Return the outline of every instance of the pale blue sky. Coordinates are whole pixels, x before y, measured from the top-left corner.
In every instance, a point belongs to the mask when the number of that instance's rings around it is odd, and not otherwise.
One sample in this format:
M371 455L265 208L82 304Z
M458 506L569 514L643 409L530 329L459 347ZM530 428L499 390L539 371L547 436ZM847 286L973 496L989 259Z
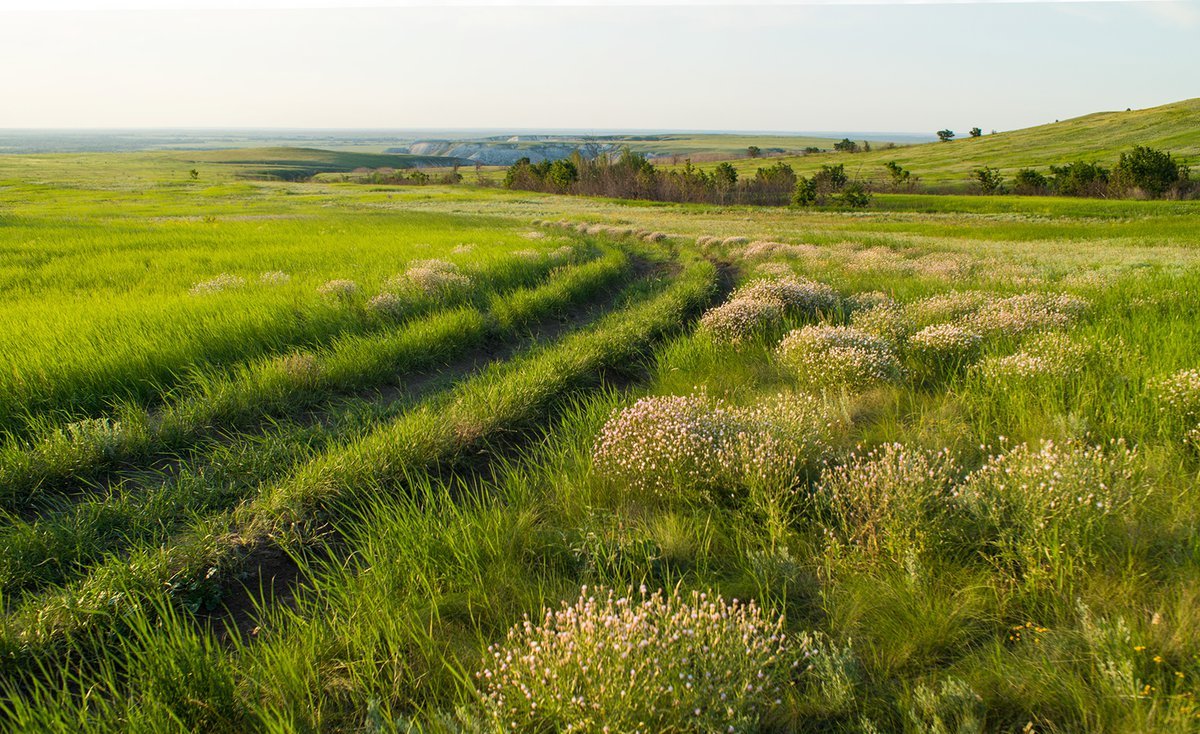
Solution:
M0 127L180 127L213 126L386 128L482 127L616 129L865 130L928 132L943 127L1007 130L1106 109L1141 108L1200 95L1200 2L918 3L857 4L845 1L731 6L620 4L446 7L367 0L352 4L392 7L300 7L335 3L262 0L255 9L227 9L235 3L170 0L171 10L148 0L43 0L37 3L0 0Z

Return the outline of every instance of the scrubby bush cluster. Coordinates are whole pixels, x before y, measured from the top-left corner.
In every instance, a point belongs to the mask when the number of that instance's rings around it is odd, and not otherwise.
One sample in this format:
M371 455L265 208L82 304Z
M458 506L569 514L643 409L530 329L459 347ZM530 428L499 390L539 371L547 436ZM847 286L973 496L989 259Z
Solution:
M837 421L819 398L802 394L784 394L764 405L749 408L730 405L702 394L686 396L647 397L626 408L616 411L603 427L592 450L596 472L634 491L663 497L691 499L703 494L731 494L753 487L791 488L827 456Z
M1115 440L1106 446L1093 446L1074 441L1063 443L1046 441L1037 446L1023 444L991 456L956 491L958 500L976 520L978 530L988 541L992 552L1013 571L1026 577L1043 572L1061 573L1095 557L1107 523L1146 499L1150 489L1140 454L1122 441Z
M960 468L947 449L934 452L911 448L898 444L886 444L878 448L853 456L845 464L830 466L824 471L810 501L828 528L827 535L839 543L872 555L886 552L899 559L907 552L919 550L926 537L940 532L938 526L929 520L938 517L951 498L954 484L960 477Z
M1195 191L1195 185L1190 176L1190 169L1185 163L1177 160L1168 152L1140 145L1121 153L1115 166L1110 170L1097 163L1079 161L1059 166L1049 166L1048 175L1031 168L1020 169L1014 176L1014 193L1028 195L1051 195L1099 197L1157 198L1186 196Z
M1068 294L1025 293L983 303L975 313L964 317L965 324L976 329L984 336L998 336L1013 337L1044 329L1068 327L1087 311L1090 304L1086 299Z
M741 343L780 324L783 317L783 306L777 301L772 299L752 298L736 298L709 310L701 318L699 324L700 329L718 341L734 344Z
M602 588L590 592L585 586L577 602L546 611L539 623L529 619L511 629L504 643L490 647L488 665L476 674L484 715L497 731L622 732L756 732L763 713L780 702L792 674L813 652L806 638L791 638L783 632L783 617L770 617L753 602L742 603L704 592L640 593L619 594Z
M875 383L896 380L900 375L900 366L894 348L887 340L859 329L845 326L809 325L788 334L778 346L779 361L794 370L802 384L812 388L828 388L835 387L862 388Z
M979 372L987 377L997 380L1044 377L1063 379L1081 372L1097 352L1096 346L1072 338L1058 331L1036 336L1019 351L1010 355L990 358L978 365Z
M700 328L718 341L737 344L780 325L785 315L809 318L817 318L836 309L841 301L839 295L828 285L794 276L788 275L757 279L737 289L726 303L709 310L700 320Z

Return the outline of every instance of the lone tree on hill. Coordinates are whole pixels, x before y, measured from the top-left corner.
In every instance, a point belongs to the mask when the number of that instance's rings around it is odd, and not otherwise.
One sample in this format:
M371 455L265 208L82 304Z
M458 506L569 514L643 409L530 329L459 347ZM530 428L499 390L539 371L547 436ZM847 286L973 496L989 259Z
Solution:
M937 132L937 136L941 142L948 142L955 137L955 133L949 129L944 129Z
M975 138L982 136L982 129L978 127L974 127L969 130L970 137Z
M754 145L750 145L747 149L747 153L748 157L753 158L757 158L761 156L761 150L758 146Z

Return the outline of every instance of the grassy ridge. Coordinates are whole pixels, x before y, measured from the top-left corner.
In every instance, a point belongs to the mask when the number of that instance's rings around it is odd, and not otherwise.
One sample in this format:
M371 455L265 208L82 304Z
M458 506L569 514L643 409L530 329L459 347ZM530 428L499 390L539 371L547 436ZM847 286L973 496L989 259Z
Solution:
M1041 169L1076 161L1097 162L1111 168L1120 154L1136 145L1146 145L1172 152L1177 158L1193 162L1200 160L1200 98L1143 110L1097 113L1041 126L969 138L964 130L957 131L959 137L948 143L929 143L886 150L878 149L853 155L832 153L774 159L770 161L739 160L732 162L742 175L752 175L757 168L778 160L788 163L800 174L810 174L824 165L844 164L850 176L885 183L891 180L883 166L887 161L895 161L928 184L955 184L966 189L970 172L979 167L988 166L1000 169L1010 177L1020 168L1031 167Z

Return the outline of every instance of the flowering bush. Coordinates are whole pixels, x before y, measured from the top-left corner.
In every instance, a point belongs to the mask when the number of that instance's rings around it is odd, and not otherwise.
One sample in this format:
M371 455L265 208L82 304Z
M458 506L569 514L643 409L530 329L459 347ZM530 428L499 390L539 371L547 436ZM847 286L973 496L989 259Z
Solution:
M411 300L394 293L385 291L370 299L367 305L368 310L390 318L397 318L404 315L409 309L411 305Z
M510 630L504 643L489 647L490 661L476 676L484 714L497 730L581 732L755 732L761 715L780 700L791 673L812 652L807 638L792 639L783 633L783 617L770 618L753 602L741 603L700 592L665 594L661 593L617 596L612 590L598 589L595 595L585 587L576 603L545 612L540 624L528 618Z
M892 297L881 291L863 291L852 294L846 298L846 303L849 308L854 311L870 309L882 306L891 305L896 305L897 303Z
M988 293L977 291L951 291L915 301L906 305L905 310L913 326L921 326L951 321L972 315L996 297Z
M473 279L461 273L455 264L437 259L411 261L404 274L390 280L386 285L387 292L405 292L414 293L424 297L445 300L456 298L470 291Z
M824 254L821 248L811 245L798 245L769 241L754 241L744 247L741 254L743 258L752 259L775 257L797 258L810 257L819 257Z
M202 295L240 288L246 284L243 278L226 273L223 273L209 280L195 283L189 290L190 295L197 296Z
M840 305L840 297L828 284L794 277L760 279L751 282L735 291L730 300L747 299L778 301L788 312L802 315L815 316L835 310Z
M648 397L614 413L602 428L592 453L596 471L637 491L667 496L681 490L686 493L731 492L754 485L793 486L803 472L818 465L827 452L835 421L818 398L801 394L781 395L765 407L739 408L700 394L688 396Z
M888 444L863 454L857 454L844 465L830 466L824 471L811 501L816 505L817 512L828 524L827 537L870 554L886 551L901 558L908 549L918 550L926 535L937 533L937 520L961 471L948 450L933 452L910 448L897 444Z
M318 287L317 291L320 295L341 300L349 300L354 298L359 293L359 287L355 281L343 279L334 279L327 282Z
M984 304L974 313L965 318L965 323L985 336L990 335L1013 337L1048 328L1065 328L1075 322L1090 306L1085 299L1066 294L1025 293Z
M1118 439L1106 446L1090 446L1074 441L1059 444L1048 440L1036 448L1025 443L991 457L958 488L958 500L979 521L981 529L993 537L997 554L1025 578L1047 572L1064 573L1093 553L1108 521L1119 517L1143 502L1150 492L1139 453Z
M717 341L735 344L741 343L750 338L782 323L783 313L782 305L778 301L771 299L767 300L745 297L729 301L706 312L700 319L700 329L710 335Z
M860 388L877 382L893 380L900 376L899 364L891 346L886 340L853 327L820 325L809 325L788 334L780 344L778 351L780 361L795 370L802 382L811 387L845 386L852 388Z
M919 376L929 378L954 372L975 360L979 355L983 340L981 335L967 327L950 323L927 326L910 337L908 344L908 354Z
M987 377L998 380L1017 378L1027 379L1041 377L1064 379L1081 371L1096 354L1097 348L1093 345L1072 339L1066 334L1052 332L1036 337L1020 351L1008 356L990 358L978 365L979 372Z
M895 344L902 344L907 338L911 328L903 308L897 304L885 302L872 307L860 310L856 310L852 313L850 323L852 327L864 332L881 338Z

